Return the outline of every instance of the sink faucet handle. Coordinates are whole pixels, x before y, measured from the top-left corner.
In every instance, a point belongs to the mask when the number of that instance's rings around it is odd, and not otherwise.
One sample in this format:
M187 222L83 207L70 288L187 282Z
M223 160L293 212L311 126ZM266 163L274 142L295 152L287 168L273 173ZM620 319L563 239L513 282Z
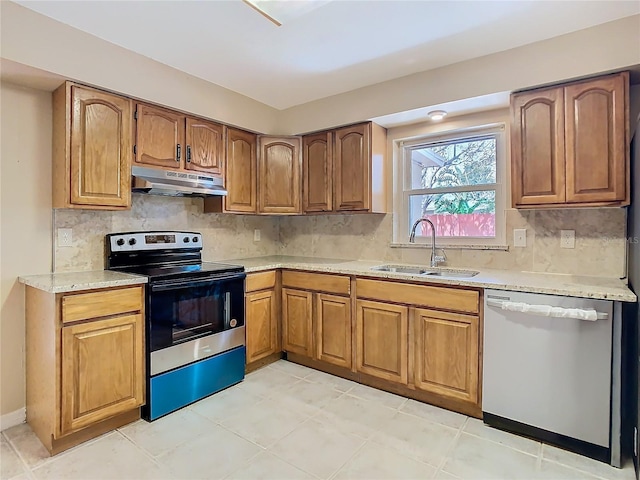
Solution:
M447 261L447 257L444 249L440 248L437 248L439 249L435 249L440 251L441 255L434 254L432 261L436 266L439 264L444 263Z

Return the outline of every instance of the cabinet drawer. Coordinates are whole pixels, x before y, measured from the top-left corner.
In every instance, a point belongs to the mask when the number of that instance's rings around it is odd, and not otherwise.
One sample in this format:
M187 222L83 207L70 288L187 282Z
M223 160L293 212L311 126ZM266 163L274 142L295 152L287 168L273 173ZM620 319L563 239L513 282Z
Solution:
M110 290L70 295L65 295L62 299L62 321L65 323L114 315L124 313L141 311L143 298L142 291L142 287L138 287Z
M358 298L366 298L402 304L431 307L438 309L475 313L479 312L479 292L471 290L423 285L379 281L359 278L356 282L356 292Z
M276 275L276 271L267 271L256 273L248 274L246 278L245 291L248 292L270 289L275 286Z
M313 291L319 291L346 295L350 295L350 277L346 276L320 274L285 270L282 274L282 282L283 286Z

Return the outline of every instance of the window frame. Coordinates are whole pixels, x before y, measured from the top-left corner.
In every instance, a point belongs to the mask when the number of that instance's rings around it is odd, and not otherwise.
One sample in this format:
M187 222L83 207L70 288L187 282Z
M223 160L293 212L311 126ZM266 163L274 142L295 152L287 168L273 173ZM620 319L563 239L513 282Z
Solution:
M393 241L395 246L409 246L409 230L413 220L409 220L409 200L412 195L472 191L495 191L495 237L436 237L436 246L447 248L506 249L506 195L505 184L507 165L507 152L506 123L500 122L490 124L440 131L436 133L427 133L407 139L399 139L395 141L396 165L394 169L395 185L394 215L397 219L394 223ZM443 187L428 189L412 189L407 187L411 184L411 151L417 147L431 144L457 140L487 137L494 136L496 140L496 183L447 188ZM416 236L415 241L416 246L431 246L431 236L426 237Z

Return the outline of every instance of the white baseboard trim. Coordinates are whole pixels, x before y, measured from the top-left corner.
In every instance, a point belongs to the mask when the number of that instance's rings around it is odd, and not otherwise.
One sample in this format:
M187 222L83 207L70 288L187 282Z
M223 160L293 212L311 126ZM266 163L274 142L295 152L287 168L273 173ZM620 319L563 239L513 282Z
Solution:
M20 409L0 416L0 430L4 430L12 427L26 422L26 408L24 407Z

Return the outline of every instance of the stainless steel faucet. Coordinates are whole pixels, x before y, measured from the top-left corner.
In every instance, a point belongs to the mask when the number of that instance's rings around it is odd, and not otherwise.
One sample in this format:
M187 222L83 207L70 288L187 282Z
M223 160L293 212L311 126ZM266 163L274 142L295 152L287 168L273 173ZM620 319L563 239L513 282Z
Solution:
M418 225L422 222L428 223L431 227L431 238L432 242L431 246L431 250L430 267L437 267L440 262L444 262L447 258L444 256L436 256L436 230L434 224L428 219L424 218L420 218L413 224L410 235L409 240L410 243L415 243L415 232Z

